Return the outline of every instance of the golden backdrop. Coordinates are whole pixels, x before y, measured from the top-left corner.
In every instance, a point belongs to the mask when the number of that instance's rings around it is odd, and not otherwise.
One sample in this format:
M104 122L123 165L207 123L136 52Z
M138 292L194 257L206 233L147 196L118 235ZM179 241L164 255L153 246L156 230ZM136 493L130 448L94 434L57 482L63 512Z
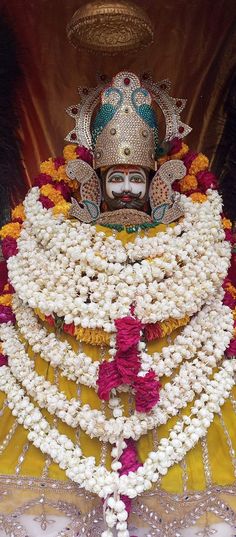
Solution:
M26 180L29 185L37 173L40 162L49 156L61 155L65 136L72 127L72 119L66 115L65 110L67 106L78 103L77 90L78 85L91 86L96 85L96 73L104 73L110 76L122 69L132 70L138 74L149 71L157 81L168 77L172 82L172 96L188 98L186 107L182 114L182 119L193 127L193 131L186 140L193 149L202 150L211 158L213 154L223 128L222 107L228 82L236 63L235 55L236 49L236 0L136 0L136 3L142 6L155 24L154 43L148 48L134 55L119 55L114 57L96 56L76 50L69 44L66 34L66 26L76 9L87 2L79 0L2 0L10 22L15 31L18 42L19 55L23 70L24 79L18 91L17 102L21 123L20 134L22 142L22 155L26 173Z

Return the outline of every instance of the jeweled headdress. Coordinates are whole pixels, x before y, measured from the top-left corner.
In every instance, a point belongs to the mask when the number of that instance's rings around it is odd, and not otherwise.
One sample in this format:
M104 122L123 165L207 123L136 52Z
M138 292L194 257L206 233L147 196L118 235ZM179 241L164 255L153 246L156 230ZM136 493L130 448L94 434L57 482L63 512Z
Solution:
M83 145L92 151L94 155L94 168L100 168L106 166L113 166L117 164L135 164L155 170L160 144L158 133L158 126L154 106L154 102L161 110L165 119L165 133L163 141L168 141L176 137L183 138L192 130L189 126L181 122L180 115L187 100L173 98L169 95L170 83L167 79L159 83L153 82L151 78L145 76L141 78L130 72L119 72L108 85L104 83L90 90L83 88L78 88L81 100L80 105L68 107L67 113L75 119L75 128L67 135L66 140Z

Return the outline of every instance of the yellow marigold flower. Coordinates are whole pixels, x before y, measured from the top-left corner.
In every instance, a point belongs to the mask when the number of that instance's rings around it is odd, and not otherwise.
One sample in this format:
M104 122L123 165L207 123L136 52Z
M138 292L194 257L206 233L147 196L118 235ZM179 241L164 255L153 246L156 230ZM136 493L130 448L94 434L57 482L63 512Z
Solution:
M196 177L193 175L187 175L179 181L180 189L181 193L183 193L189 190L193 190L196 189L198 184L197 181Z
M21 229L21 227L20 223L16 222L14 223L10 223L3 226L0 230L0 238L2 238L2 239L8 236L9 236L16 239L19 237Z
M9 306L11 306L12 302L12 294L6 294L1 296L0 297L0 305Z
M52 211L54 215L63 214L64 214L65 217L67 217L69 216L69 212L71 205L71 204L65 201L64 202L56 204L55 207L53 207Z
M176 329L182 326L184 326L188 323L190 319L189 316L186 315L181 319L170 318L165 321L161 322L160 325L162 333L162 337L164 337L170 334Z
M56 170L55 169L54 163L52 158L51 157L46 161L42 162L40 165L40 169L41 173L44 173L49 175L52 176L54 175Z
M61 165L57 170L56 169L52 178L53 180L58 182L63 181L68 182L68 177L65 170L65 166L63 165Z
M74 144L68 144L70 145L66 145L63 150L63 155L66 160L71 160L76 159L77 156L75 151L77 146Z
M207 169L209 165L209 160L206 156L201 153L199 153L199 154L193 161L189 169L189 173L193 175L196 175L198 172L203 171Z
M12 219L18 219L18 218L23 220L25 219L25 215L24 208L23 204L19 204L13 209L11 213L12 217Z
M193 202L202 203L206 201L207 200L207 196L204 194L197 192L192 194L191 193L190 198L191 198Z
M234 309L233 312L233 319L236 320L236 309Z
M0 343L0 354L3 354L4 356L4 353L2 345Z
M223 228L226 229L230 229L232 228L232 224L230 220L224 217L222 220Z
M51 201L56 204L65 202L64 201L64 199L60 192L54 188L54 186L50 184L45 184L47 185L43 185L40 190L41 194L48 197Z

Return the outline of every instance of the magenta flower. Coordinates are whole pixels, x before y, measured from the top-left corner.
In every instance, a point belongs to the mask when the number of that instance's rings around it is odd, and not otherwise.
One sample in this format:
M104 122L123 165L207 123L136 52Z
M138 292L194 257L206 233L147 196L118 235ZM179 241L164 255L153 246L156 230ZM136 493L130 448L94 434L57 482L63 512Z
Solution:
M212 189L216 189L217 188L217 184L215 175L212 173L208 171L202 171L197 173L196 177L198 181L198 184L201 190L205 193L206 190L210 188Z
M2 248L2 252L4 257L6 260L10 258L11 256L15 256L18 252L17 244L17 240L12 237L8 236L2 240L2 245L1 243Z
M115 320L115 325L117 329L117 340L116 338L118 350L127 351L131 347L138 344L140 340L140 333L142 329L142 323L137 319L129 316L119 319Z
M40 188L45 185L48 184L52 184L53 182L51 176L47 174L41 173L35 178L34 182L34 186L38 186Z
M8 274L7 265L5 261L1 261L0 264L0 293L2 293L5 285L7 284L8 280Z
M0 353L0 367L6 365L8 365L8 360L7 356L4 355Z
M54 165L56 170L58 170L59 167L65 164L65 159L62 157L57 157L53 159Z
M61 193L65 200L70 200L71 195L70 194L70 187L63 181L59 181L61 182L54 182L53 185L55 189Z
M187 170L188 172L192 163L198 155L199 154L195 152L190 150L185 156L184 154L183 161L185 166L186 166Z
M98 394L99 398L106 401L109 400L110 393L112 389L118 387L121 383L121 379L118 371L116 365L115 361L109 362L105 361L100 364L99 369L99 373L97 382L98 388Z
M51 208L55 206L54 202L49 199L48 197L41 195L40 194L39 201L42 203L43 207L47 209Z
M10 322L15 323L15 316L11 308L12 307L1 305L0 306L0 324L6 323Z
M170 141L170 149L168 153L168 155L172 155L180 151L180 150L182 146L182 140L176 137Z
M230 292L226 291L223 300L223 304L227 306L231 309L234 309L236 305L236 301L233 297Z
M236 339L232 339L230 342L229 346L226 351L226 355L229 357L236 356Z
M78 146L76 149L76 154L83 160L92 166L93 160L93 156L90 150L88 149L84 146Z
M140 366L140 359L137 351L137 347L135 346L130 348L125 352L118 350L115 357L115 361L117 365L117 369L121 378L121 382L125 384L129 384L134 381L138 373Z
M159 395L161 384L156 378L154 371L150 371L143 377L137 377L134 383L133 382L133 387L136 393L135 398L136 410L139 412L143 412L147 413L156 405L159 400L160 395Z

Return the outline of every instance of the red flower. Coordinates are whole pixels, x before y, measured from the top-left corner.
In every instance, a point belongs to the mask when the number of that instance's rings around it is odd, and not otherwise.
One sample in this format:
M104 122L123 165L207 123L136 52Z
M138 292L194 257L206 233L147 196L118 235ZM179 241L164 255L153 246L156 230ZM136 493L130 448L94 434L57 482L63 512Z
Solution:
M236 301L233 297L230 292L226 291L223 300L223 304L227 306L231 309L234 309L236 305Z
M168 155L172 155L177 153L181 150L182 144L182 140L176 137L170 141L170 150L168 151Z
M115 361L109 362L104 361L100 364L99 369L99 373L97 382L98 388L98 394L99 398L106 401L109 400L110 393L113 388L117 388L121 383L121 379L118 371L116 365Z
M115 321L115 325L117 329L117 338L116 338L118 350L127 351L131 347L138 344L140 340L140 333L142 329L142 323L137 319L129 316L121 318Z
M188 172L192 163L198 155L199 154L195 152L190 150L185 156L184 154L183 161L185 166L186 166L187 170Z
M234 239L231 229L224 229L225 235L225 240L231 243L232 244L234 244Z
M217 184L215 175L212 173L208 171L201 171L196 174L196 177L198 181L198 184L202 192L205 193L206 190L210 188L212 189L216 189L217 188Z
M232 339L230 342L229 346L226 351L226 355L230 357L232 356L236 356L236 339Z
M137 350L136 345L130 348L125 352L118 350L115 357L115 361L117 365L117 369L120 375L122 383L129 384L134 381L138 373L140 366L140 359Z
M76 146L76 151L75 151L78 156L83 160L92 166L93 160L93 156L90 150L88 149L84 146L78 146L77 148Z
M8 360L7 356L4 355L0 353L0 367L6 365L8 365Z
M0 262L0 293L2 293L5 285L7 284L8 280L8 274L7 265L5 261L1 261L3 262Z
M146 340L151 341L155 339L163 337L162 336L162 331L159 322L155 323L150 323L146 325L144 331Z
M45 316L45 320L50 326L54 326L55 322L53 316L51 315L47 316Z
M47 174L41 173L35 178L34 182L34 186L38 186L40 188L45 185L48 184L52 184L53 182L51 176Z
M7 236L9 237L5 237L2 241L2 252L5 259L9 259L11 256L15 256L18 253L17 242L13 237Z
M156 379L154 371L150 371L143 377L137 377L133 385L134 390L135 388L136 396L135 395L136 410L139 412L143 412L147 413L156 405L159 400L159 394L161 386L160 382Z
M65 164L65 159L62 157L57 157L53 159L53 162L56 170L58 170L59 167Z
M6 323L10 322L15 323L15 316L11 308L12 307L1 305L0 306L0 324Z
M55 206L54 202L49 199L48 197L41 195L40 194L39 201L42 203L43 207L47 209L51 208Z
M73 336L74 335L75 327L74 323L69 323L71 324L65 324L63 325L63 329L65 333L69 333L68 334Z
M68 185L65 182L61 181L59 182L54 182L53 185L55 189L61 193L65 200L69 201L71 196L70 193L70 189Z

